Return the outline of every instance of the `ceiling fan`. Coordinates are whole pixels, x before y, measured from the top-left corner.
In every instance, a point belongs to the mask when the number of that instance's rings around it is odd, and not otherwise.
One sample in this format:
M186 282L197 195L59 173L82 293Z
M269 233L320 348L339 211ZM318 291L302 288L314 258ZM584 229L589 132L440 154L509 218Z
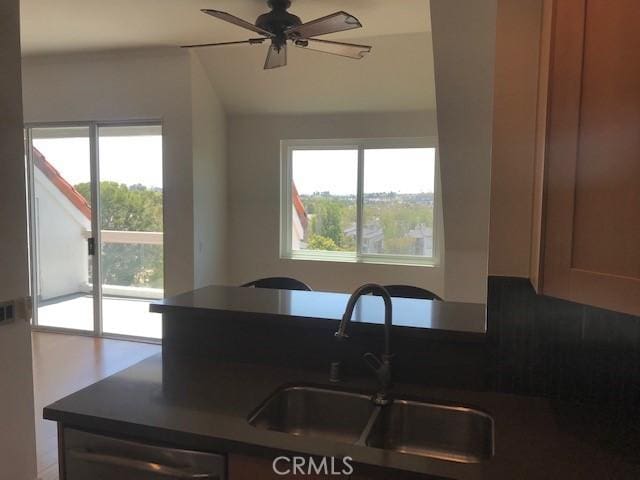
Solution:
M261 37L240 41L191 45L186 45L181 48L195 48L244 44L254 45L263 43L269 40L271 42L264 68L271 69L287 66L287 41L297 47L355 59L361 59L372 50L372 46L345 43L318 39L314 37L363 27L358 19L346 12L342 11L305 23L297 16L286 11L291 7L291 0L267 0L267 4L271 8L271 12L261 15L254 24L222 11L203 9L204 13L261 35Z

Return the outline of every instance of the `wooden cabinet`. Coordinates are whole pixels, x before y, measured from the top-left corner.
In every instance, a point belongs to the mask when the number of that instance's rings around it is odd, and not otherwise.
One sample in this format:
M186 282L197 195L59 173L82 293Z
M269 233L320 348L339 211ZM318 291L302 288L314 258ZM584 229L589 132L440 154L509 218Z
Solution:
M557 0L546 4L549 21L542 42L539 114L542 120L539 124L538 172L542 181L538 199L540 224L538 239L532 257L539 267L532 275L541 292L547 295L640 316L640 3L636 0Z

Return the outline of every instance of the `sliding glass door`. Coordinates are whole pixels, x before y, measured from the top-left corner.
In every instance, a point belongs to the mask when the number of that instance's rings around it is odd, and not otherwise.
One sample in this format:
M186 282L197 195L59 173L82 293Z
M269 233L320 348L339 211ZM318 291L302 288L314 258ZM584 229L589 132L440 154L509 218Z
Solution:
M162 135L160 126L99 126L100 218L102 301L103 332L110 334L118 334L131 336L161 338L160 315L149 313L149 300L163 297L163 232L162 175Z
M87 242L91 232L93 215L91 189L91 153L90 130L88 126L74 127L35 128L30 130L28 137L31 144L31 223L32 227L31 244L35 306L34 319L40 326L88 332L94 332L94 297L91 259L88 251Z
M149 301L163 297L163 255L162 130L159 124L92 124L82 125L29 127L26 131L30 187L32 282L34 302L34 326L41 329L133 338L161 339L161 320L159 315L148 313Z

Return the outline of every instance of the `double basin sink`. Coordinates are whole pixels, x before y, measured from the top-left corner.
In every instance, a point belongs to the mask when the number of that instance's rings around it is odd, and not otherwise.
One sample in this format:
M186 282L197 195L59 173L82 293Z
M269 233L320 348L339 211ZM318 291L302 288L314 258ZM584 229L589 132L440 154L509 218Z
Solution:
M283 387L270 396L249 418L249 423L257 428L296 435L328 439L333 441L460 463L477 463L491 459L494 451L494 428L492 416L472 408L410 400L396 399L389 405L381 407L374 404L370 395L315 386L297 385Z

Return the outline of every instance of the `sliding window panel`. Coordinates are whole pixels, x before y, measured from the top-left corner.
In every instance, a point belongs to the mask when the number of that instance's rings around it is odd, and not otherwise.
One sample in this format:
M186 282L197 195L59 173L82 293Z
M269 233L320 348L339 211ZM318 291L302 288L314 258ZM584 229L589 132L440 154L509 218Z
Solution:
M159 339L162 335L161 316L149 312L149 304L151 300L162 298L164 293L163 208L162 128L158 125L141 125L119 126L100 126L98 130L98 149L100 180L99 188L100 202L102 293L103 334Z
M31 190L31 211L33 279L37 326L50 328L89 332L94 332L94 296L92 258L89 251L93 210L91 190L91 147L89 127L30 128Z
M436 152L435 148L385 148L383 149L364 149L363 221L361 243L361 254L366 255L384 255L420 257L426 259L433 259L435 255L435 243L434 220L435 204Z
M291 154L292 183L291 188L292 215L291 244L292 252L342 253L355 255L357 248L357 199L358 149L335 149L294 149Z

